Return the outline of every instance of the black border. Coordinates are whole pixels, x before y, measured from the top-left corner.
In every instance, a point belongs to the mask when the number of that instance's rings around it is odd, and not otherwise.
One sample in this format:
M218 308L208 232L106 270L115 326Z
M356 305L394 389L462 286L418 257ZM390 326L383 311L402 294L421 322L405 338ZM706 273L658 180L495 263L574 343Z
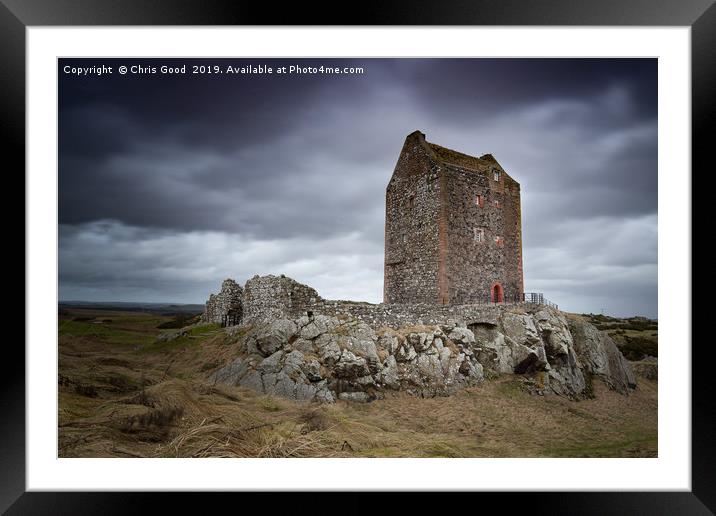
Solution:
M700 170L703 176L715 168L711 149L716 128L716 7L713 0L467 0L452 1L408 0L345 4L337 2L330 6L302 3L244 2L225 0L0 0L0 138L6 149L4 164L14 157L15 167L5 166L6 176L25 167L25 27L30 26L107 25L518 25L581 25L690 26L692 31L692 171L674 171L675 180L693 180L693 171ZM692 492L601 493L482 493L469 496L473 510L487 509L486 502L495 502L504 509L555 514L711 514L716 510L716 455L715 451L716 421L710 377L715 348L709 339L692 348ZM248 493L218 494L190 498L186 493L25 493L25 388L23 348L4 339L0 399L0 510L12 514L124 514L165 511L173 504L207 513L241 497L240 511L257 502ZM364 512L377 508L354 493L340 506L328 506L304 493L293 493L288 499L292 512L315 511ZM424 504L425 497L415 493L401 511ZM276 510L278 497L266 509ZM698 304L704 318L706 308ZM684 350L692 343L683 341Z

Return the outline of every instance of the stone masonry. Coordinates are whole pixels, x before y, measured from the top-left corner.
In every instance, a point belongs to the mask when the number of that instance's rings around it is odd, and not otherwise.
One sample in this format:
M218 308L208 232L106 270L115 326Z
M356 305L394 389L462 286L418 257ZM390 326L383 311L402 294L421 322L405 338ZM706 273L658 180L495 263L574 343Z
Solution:
M215 323L224 326L230 326L240 324L243 318L243 289L232 279L227 279L222 282L221 291L217 294L211 294L206 304L202 320L208 323Z
M255 276L247 281L243 288L230 279L224 280L220 294L212 294L207 302L202 319L203 323L215 323L225 326L262 323L280 318L313 317L317 315L354 318L376 328L383 326L397 327L415 324L446 324L456 320L467 325L480 324L492 324L504 310L513 309L515 305L510 303L490 304L467 304L439 305L431 303L376 304L361 302L322 299L315 289L284 276Z
M417 131L407 137L386 192L384 299L385 304L421 303L446 305L484 303L517 300L523 292L520 187L490 154L478 158L457 152L426 141L423 133Z

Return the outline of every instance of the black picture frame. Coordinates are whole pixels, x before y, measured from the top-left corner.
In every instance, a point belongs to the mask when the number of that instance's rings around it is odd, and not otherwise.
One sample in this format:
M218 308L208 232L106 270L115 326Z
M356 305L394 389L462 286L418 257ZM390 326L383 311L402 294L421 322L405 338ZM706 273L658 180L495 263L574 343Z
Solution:
M483 0L443 2L416 0L354 4L352 12L339 2L332 8L320 4L282 3L279 9L272 3L195 0L0 0L0 74L2 113L0 131L6 150L4 163L15 162L14 167L4 166L6 179L17 178L25 165L25 28L32 26L152 25L450 25L691 26L692 132L692 171L673 171L680 179L693 179L697 170L703 175L714 169L712 142L716 121L716 7L713 0L549 0L531 1L509 0ZM708 340L692 346L690 342L677 343L692 352L692 488L691 492L551 493L479 493L481 505L489 500L511 509L526 508L532 513L572 514L712 514L716 509L716 458L713 441L716 431L709 369L713 362L713 345ZM200 508L203 513L226 504L228 495L189 501L185 494L39 492L25 492L25 352L17 343L13 346L4 345L0 422L0 510L12 514L123 514L167 509L167 504L181 504L184 509ZM294 493L288 502L293 511L304 509L314 511L316 502L304 494ZM341 512L368 510L363 502L346 502ZM414 496L411 503L423 505L424 496ZM255 502L241 495L245 509ZM706 309L694 303L697 314Z

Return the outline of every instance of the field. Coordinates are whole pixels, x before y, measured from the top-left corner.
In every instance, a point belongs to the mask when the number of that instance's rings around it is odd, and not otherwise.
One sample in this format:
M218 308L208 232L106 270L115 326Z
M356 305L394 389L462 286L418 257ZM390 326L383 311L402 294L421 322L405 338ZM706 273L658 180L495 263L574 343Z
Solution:
M657 321L640 317L624 318L618 318L601 315L588 314L582 316L599 329L609 334L627 359L634 361L638 361L648 357L658 357L658 325Z
M173 318L159 314L63 307L59 317L59 357L58 452L60 457L537 457L653 457L657 455L657 381L639 378L639 387L630 397L619 395L595 381L595 399L572 401L554 396L534 396L522 391L519 377L507 375L449 397L424 399L398 394L366 404L341 402L330 405L295 402L206 381L210 372L233 357L236 347L221 329L212 325L193 327L191 333L176 340L158 343L155 337L163 331L158 326L171 327ZM638 330L656 334L654 327ZM614 328L610 330L634 331L638 329Z

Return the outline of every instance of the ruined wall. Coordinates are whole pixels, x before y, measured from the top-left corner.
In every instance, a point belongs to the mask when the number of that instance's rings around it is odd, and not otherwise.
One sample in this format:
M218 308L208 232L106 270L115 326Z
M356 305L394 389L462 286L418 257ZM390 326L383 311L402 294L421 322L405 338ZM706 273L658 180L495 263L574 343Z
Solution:
M439 187L437 173L430 151L421 140L422 136L416 132L407 137L386 192L384 295L384 302L390 303L417 302L437 303L438 298L438 231Z
M238 324L251 324L283 318L294 318L306 315L344 316L357 318L374 327L386 326L399 327L418 324L444 324L454 321L470 324L492 324L503 310L514 310L515 304L463 304L441 305L433 303L382 304L322 299L313 288L284 276L255 276L247 281L243 289L232 280L224 280L220 294L212 294L206 304L203 321L229 325ZM240 306L241 318L226 319L226 314L236 314ZM527 308L530 304L521 304Z
M233 279L227 279L223 281L219 294L211 294L205 305L205 309L200 320L205 323L215 323L224 326L238 324L241 322L243 314L243 289Z
M322 301L316 290L283 275L279 276L270 275L264 276L257 275L247 281L244 287L243 296L243 308L244 322L247 323L273 319L281 317L296 317L304 314L310 307Z

